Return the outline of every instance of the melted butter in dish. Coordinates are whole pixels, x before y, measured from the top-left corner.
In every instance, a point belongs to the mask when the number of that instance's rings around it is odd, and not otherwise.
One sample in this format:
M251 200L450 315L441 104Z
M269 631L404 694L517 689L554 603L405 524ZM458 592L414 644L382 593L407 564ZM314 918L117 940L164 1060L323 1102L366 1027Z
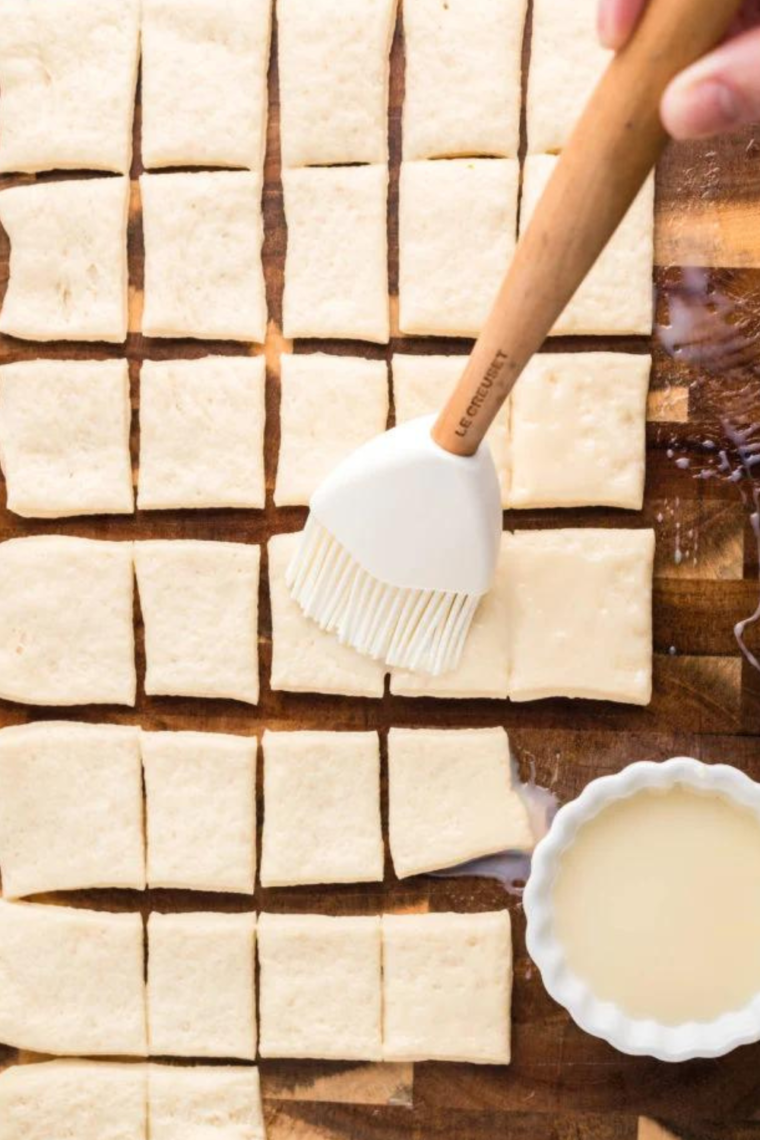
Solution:
M644 791L610 805L582 827L561 860L554 888L555 932L573 972L587 983L598 999L611 1001L632 1018L652 1018L666 1025L710 1020L745 1006L760 990L760 818L717 794L701 793L679 785L664 791Z

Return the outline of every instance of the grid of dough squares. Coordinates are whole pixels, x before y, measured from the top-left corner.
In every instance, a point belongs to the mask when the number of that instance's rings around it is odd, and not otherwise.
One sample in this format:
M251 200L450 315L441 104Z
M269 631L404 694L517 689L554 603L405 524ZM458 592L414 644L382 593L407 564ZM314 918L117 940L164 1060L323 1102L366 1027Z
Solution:
M51 1137L59 1132L62 1119L73 1137L97 1137L101 1140L186 1140L190 1137L215 1135L220 1140L265 1140L265 1133L258 1070L253 1066L200 1065L184 1068L168 1065L60 1060L13 1067L0 1074L0 1140L15 1140L19 1136Z

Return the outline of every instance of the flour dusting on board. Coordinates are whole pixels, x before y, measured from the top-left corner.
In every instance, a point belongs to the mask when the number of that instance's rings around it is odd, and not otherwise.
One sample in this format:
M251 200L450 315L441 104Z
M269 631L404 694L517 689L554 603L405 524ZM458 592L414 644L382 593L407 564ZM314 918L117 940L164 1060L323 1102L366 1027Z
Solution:
M760 566L760 335L760 297L755 283L744 272L682 268L679 280L663 289L667 307L666 321L656 329L662 347L691 374L689 397L699 403L701 422L709 424L708 435L686 441L673 441L666 454L684 474L703 480L717 479L735 485L746 510L758 547L758 562ZM760 659L747 643L747 634L760 620L760 590L756 610L736 623L734 631L738 645L748 661L760 671ZM676 519L674 561L680 565L684 556L682 527Z

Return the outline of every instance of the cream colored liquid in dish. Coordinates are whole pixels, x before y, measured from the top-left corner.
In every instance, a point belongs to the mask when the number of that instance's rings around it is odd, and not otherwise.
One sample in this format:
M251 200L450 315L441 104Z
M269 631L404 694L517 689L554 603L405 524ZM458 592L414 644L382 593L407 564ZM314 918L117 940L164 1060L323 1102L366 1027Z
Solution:
M561 860L554 888L555 932L571 968L600 999L612 1001L633 1018L652 1018L666 1025L708 1020L745 1006L760 989L760 822L754 814L715 794L702 794L681 785L668 790L641 792L612 805L582 827Z

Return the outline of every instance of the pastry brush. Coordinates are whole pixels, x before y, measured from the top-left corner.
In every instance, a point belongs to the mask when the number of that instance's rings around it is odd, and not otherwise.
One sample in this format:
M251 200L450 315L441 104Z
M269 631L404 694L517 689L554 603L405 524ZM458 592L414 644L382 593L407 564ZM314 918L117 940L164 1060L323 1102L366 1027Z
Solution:
M413 420L370 441L337 466L311 498L309 518L287 576L288 587L306 614L346 644L387 664L436 675L456 668L478 603L493 581L502 527L502 509L495 467L483 437L526 365L539 348L630 207L668 140L658 115L660 99L671 78L718 43L728 30L741 0L651 0L627 46L613 58L592 95L518 246L500 291L456 387L439 416Z

